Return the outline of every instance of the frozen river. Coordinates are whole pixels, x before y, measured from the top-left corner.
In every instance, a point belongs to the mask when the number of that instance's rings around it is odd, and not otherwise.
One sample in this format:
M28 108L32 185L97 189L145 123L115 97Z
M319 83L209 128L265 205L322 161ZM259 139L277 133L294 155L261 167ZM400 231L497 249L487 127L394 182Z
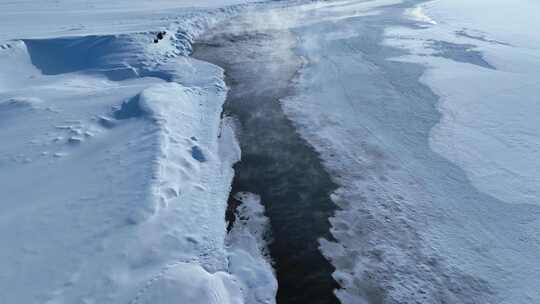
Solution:
M540 128L538 95L540 74L539 4L529 0L428 0L254 1L250 0L116 1L59 0L51 4L36 0L0 1L0 141L0 244L0 303L10 303L261 304L306 304L395 304L399 303L454 304L540 304ZM235 207L236 222L227 224Z
M322 252L336 269L332 276L341 287L336 294L343 303L446 303L507 303L509 295L531 288L515 286L508 277L533 279L537 267L532 260L538 243L533 241L515 243L515 239L533 237L522 223L533 223L532 214L538 214L538 209L528 204L508 204L471 182L469 172L433 144L433 133L443 118L439 106L440 98L425 81L427 72L424 61L409 60L407 43L422 42L426 52L436 60L454 63L491 73L497 69L472 41L455 41L443 36L429 38L402 36L406 28L411 34L437 24L414 6L421 2L375 1L334 1L249 12L239 19L221 26L203 39L195 54L197 58L215 63L225 68L231 90L226 113L240 118L239 134L244 157L237 167L235 188L261 193L273 226L274 242L271 248L275 257L279 284L278 301L282 303L313 302L313 294L324 304L333 287L327 276L333 270L312 250L320 245ZM297 132L315 149L331 179L331 183L319 164L319 157L297 136ZM524 262L531 267L509 276L512 269L520 269ZM326 217L334 213L330 218L331 236L326 233ZM329 191L336 210L326 200ZM527 295L519 299L519 303L527 303ZM293 123L282 116L281 108Z

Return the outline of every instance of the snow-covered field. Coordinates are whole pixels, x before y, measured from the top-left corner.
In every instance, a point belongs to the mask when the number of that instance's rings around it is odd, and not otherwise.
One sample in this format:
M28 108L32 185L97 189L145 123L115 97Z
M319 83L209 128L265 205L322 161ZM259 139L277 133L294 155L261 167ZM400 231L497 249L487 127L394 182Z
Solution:
M456 251L455 246L448 244L440 251L454 256L457 264L465 265L474 273L489 280L503 303L540 303L540 255L540 174L540 121L538 117L540 110L540 39L538 35L540 3L533 1L487 1L441 0L418 5L418 11L430 21L424 28L412 30L401 28L390 29L387 33L389 44L410 49L411 55L397 59L421 63L429 67L422 79L440 98L438 108L442 116L440 121L430 132L430 148L462 168L476 189L494 198L492 204L487 204L471 220L481 221L491 217L493 221L478 227L489 235L490 242L485 242L473 231L469 232L473 247L482 246L482 251L476 249L468 254ZM479 267L481 259L486 259L486 267ZM437 47L446 44L444 49Z
M414 54L400 59L424 63L430 67L423 79L441 98L439 109L443 115L441 122L432 131L431 144L434 150L456 163L465 170L471 180L479 189L508 203L540 205L540 164L537 160L540 156L540 120L536 117L540 111L539 97L536 92L540 89L540 38L535 31L540 25L537 16L540 9L540 4L530 1L518 1L510 5L505 1L435 1L420 5L417 9L436 23L420 30L393 29L388 31L389 43L408 48ZM442 50L437 46L447 42L450 50Z
M236 4L240 5L251 2L256 2L256 0L166 0L149 1L139 0L94 0L90 1L80 0L64 0L46 1L26 0L8 1L0 1L0 40L7 39L38 38L67 36L96 35L106 35L123 33L146 32L168 26L175 21L189 21L195 15L202 13L213 15L219 15L222 9Z
M229 120L220 118L226 94L222 68L184 57L193 38L212 24L235 13L240 7L213 10L209 8L235 4L242 1L94 1L56 1L49 4L39 1L1 2L0 11L0 184L2 195L0 202L0 303L239 303L271 303L277 287L269 263L261 256L263 247L251 221L261 221L260 203L246 194L246 219L227 236L225 214L233 174L232 165L239 160L240 154ZM166 30L165 38L155 43L156 30Z

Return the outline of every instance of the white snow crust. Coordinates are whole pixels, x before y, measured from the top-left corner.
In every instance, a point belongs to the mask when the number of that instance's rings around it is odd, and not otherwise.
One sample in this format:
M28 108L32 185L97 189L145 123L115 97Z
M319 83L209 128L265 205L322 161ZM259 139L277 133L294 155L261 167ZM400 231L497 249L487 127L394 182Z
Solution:
M45 38L90 35L105 35L126 33L154 31L168 26L173 22L188 22L198 15L219 15L221 10L230 10L232 5L240 5L258 1L252 0L156 0L152 1L138 0L94 0L90 1L82 0L58 0L54 1L18 0L16 1L0 1L0 40L31 38Z
M270 303L277 287L270 265L263 260L261 251L247 250L258 246L249 229L233 228L235 237L227 236L225 214L233 173L232 165L241 158L230 120L220 118L227 91L222 68L184 56L189 50L192 39L212 25L238 11L240 6L201 11L200 7L218 7L242 1L161 1L157 3L145 1L56 1L49 7L40 1L0 2L0 83L0 187L3 193L0 203L0 303L134 303L216 303ZM165 39L153 44L157 29L166 31ZM246 280L251 266L260 268L251 270L261 283ZM161 19L161 12L166 12L183 18ZM84 24L76 29L67 29L75 23ZM246 238L248 246L236 238ZM190 6L198 6L197 10L184 9Z
M417 6L436 22L418 29L394 28L387 31L387 44L408 50L411 54L395 60L420 63L429 68L421 78L440 98L438 109L443 117L430 133L430 148L464 169L471 183L480 191L498 200L484 207L476 215L466 214L466 221L485 222L464 238L464 242L441 244L440 252L452 258L455 264L467 269L471 273L484 278L492 285L498 297L497 303L540 303L538 287L540 283L539 242L540 221L539 217L540 191L540 136L540 121L537 116L540 111L538 92L540 88L540 41L536 30L540 25L537 15L540 10L539 3L532 1L462 1L439 0ZM439 56L431 46L435 40L466 48L465 56L477 51L491 67L474 60L464 60ZM429 233L438 237L444 232L434 230ZM467 250L481 246L486 250Z
M325 22L296 29L299 37L297 51L303 57L304 67L296 80L297 94L282 101L285 110L301 133L320 153L326 167L340 187L331 197L340 209L332 219L332 233L337 242L321 240L321 249L337 269L333 276L342 288L336 292L342 303L540 303L539 234L540 229L538 147L538 66L537 3L529 1L450 1L438 0L406 11L405 16L413 20L404 22L415 27L387 29L385 44L413 53L388 60L381 60L399 51L372 45L374 33L388 20L376 18L394 18L392 8L372 7L380 15L368 14L347 19L329 9ZM318 13L323 14L328 11L323 6ZM428 67L425 72L418 64Z
M537 135L540 125L536 115L540 109L536 92L540 86L539 80L540 62L540 41L534 29L540 26L535 17L540 5L524 0L509 6L505 1L435 1L417 7L440 21L438 25L415 31L394 28L387 33L390 37L388 43L410 49L413 54L401 59L424 63L430 67L423 79L441 98L439 109L443 115L441 122L433 130L431 140L433 149L464 168L472 182L480 189L508 203L523 204L540 204L540 164L536 161L540 156L540 141ZM472 50L481 52L484 59L497 69L486 69L481 66L448 60L438 57L426 57L421 55L433 54L433 50L425 46L434 39L457 44L473 44ZM404 38L411 38L407 43Z

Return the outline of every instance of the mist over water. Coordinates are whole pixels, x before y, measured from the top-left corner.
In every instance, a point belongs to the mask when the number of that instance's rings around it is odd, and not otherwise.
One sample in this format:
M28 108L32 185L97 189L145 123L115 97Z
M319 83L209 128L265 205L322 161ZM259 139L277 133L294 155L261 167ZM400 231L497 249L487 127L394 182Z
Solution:
M284 28L270 30L257 20L271 20L265 16L249 15L224 25L205 37L195 46L194 57L217 64L225 69L227 82L230 88L224 114L236 117L240 126L238 134L242 151L242 160L236 165L232 193L247 191L259 194L266 208L266 212L271 222L272 241L269 247L276 271L279 286L277 298L278 303L297 304L311 303L330 304L339 302L333 293L338 286L331 275L334 269L319 251L319 238L331 239L329 219L334 213L336 206L329 198L329 194L336 188L322 166L317 154L299 135L281 109L280 99L290 95L290 82L300 67L300 60L291 52L295 42L295 36Z

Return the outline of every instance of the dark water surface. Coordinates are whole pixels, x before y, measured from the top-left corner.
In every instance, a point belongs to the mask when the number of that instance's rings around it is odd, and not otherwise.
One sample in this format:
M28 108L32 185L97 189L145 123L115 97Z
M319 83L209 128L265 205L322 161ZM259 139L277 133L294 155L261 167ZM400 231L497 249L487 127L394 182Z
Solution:
M279 304L326 304L339 303L333 292L338 286L331 276L335 268L320 254L318 239L323 238L331 239L329 219L337 208L328 196L336 187L324 169L316 152L297 133L292 124L283 113L279 100L291 94L290 81L300 67L300 62L292 52L295 42L295 36L288 31L245 30L252 28L253 19L241 18L220 26L195 45L193 57L221 66L226 72L226 80L230 89L225 106L225 115L236 116L241 127L238 135L242 151L242 160L236 165L232 193L247 191L259 194L266 208L267 215L270 219L273 239L269 249L275 264L279 286L277 300Z

